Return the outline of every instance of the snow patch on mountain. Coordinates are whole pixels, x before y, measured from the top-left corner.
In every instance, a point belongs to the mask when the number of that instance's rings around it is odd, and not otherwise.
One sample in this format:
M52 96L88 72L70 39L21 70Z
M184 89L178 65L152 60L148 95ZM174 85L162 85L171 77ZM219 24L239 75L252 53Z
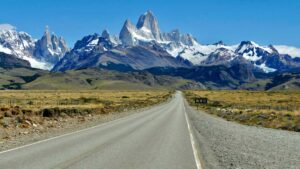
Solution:
M277 69L271 68L267 66L266 67L266 63L263 63L259 65L255 64L253 65L259 68L265 72L266 73L271 73L277 71Z
M7 53L8 54L12 54L12 51L8 48L5 47L0 44L0 52Z
M242 57L243 56L246 60L255 61L257 61L261 59L262 57L263 56L258 56L256 52L257 51L250 51L247 53L243 53Z
M99 40L100 39L95 39L91 41L88 45L89 46L93 46L93 47L98 44Z
M179 56L190 61L195 65L199 65L203 63L208 57L211 53L215 52L217 49L224 48L234 52L238 45L227 46L223 45L204 45L197 43L199 42L194 41L193 43L194 44L190 46L181 44L177 47L171 47L167 48L167 50L171 55L175 57Z
M29 62L31 66L31 67L39 69L48 70L52 70L50 69L54 66L51 64L46 62L40 61L31 57L23 56L24 57L20 57L23 59L29 61Z

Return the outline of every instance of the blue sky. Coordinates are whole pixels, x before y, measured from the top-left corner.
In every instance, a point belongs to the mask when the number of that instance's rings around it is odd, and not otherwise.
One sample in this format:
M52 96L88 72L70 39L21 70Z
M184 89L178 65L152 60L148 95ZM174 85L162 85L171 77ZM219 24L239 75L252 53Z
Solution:
M89 34L96 33L101 33L105 27L113 34L118 34L125 20L129 17L135 24L139 16L147 10L153 11L157 18L162 31L170 31L175 28L179 29L183 32L190 33L196 37L200 43L206 44L216 42L222 40L228 44L236 44L243 40L253 40L262 45L275 44L279 44L290 45L300 47L300 0L150 0L64 0L6 0L1 2L1 8L0 23L8 23L14 25L20 30L28 32L35 38L41 37L44 31L45 25L49 25L50 29L57 34L62 36L66 39L70 46L73 46L74 42Z

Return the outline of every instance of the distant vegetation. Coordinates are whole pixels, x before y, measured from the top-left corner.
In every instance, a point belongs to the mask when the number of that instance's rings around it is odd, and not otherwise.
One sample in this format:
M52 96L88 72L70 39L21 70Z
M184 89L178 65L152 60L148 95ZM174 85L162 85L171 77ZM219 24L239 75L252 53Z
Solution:
M200 108L204 110L209 113L213 114L226 119L230 121L236 121L240 123L248 125L263 126L263 127L281 129L287 130L296 131L300 132L300 91L290 91L292 92L284 91L269 92L261 91L260 92L254 91L229 91L225 90L217 91L198 90L193 91L185 91L185 94L188 100L191 105L196 106L193 99L196 97L206 97L209 101L207 105L200 105L199 109Z
M41 70L28 68L24 68L4 69L0 68L0 89L15 89L38 90L91 90L95 89L100 90L141 90L160 89L197 88L201 87L198 83L191 80L187 80L179 77L163 76L157 76L145 71L120 72L111 70L99 69L93 69L71 70L64 72L54 72L56 73Z

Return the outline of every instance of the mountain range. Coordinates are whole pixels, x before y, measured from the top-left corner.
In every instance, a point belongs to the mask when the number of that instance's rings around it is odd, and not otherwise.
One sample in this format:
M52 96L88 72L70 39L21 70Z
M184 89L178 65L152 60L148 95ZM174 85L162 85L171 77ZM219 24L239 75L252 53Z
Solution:
M151 11L148 11L140 16L135 26L130 20L126 20L118 36L110 35L108 31L104 30L101 35L97 34L88 35L76 42L73 48L69 49L64 39L55 35L50 33L47 27L42 38L38 40L34 39L28 34L24 32L17 32L13 26L7 25L0 26L0 51L6 53L15 55L30 62L32 67L46 69L56 71L63 71L71 69L78 69L88 67L95 67L113 65L119 67L124 67L132 69L145 69L153 67L185 67L207 65L221 65L230 63L237 58L245 60L257 68L267 73L277 71L282 71L300 67L300 50L294 47L282 46L261 46L252 41L243 41L237 45L226 45L222 41L209 45L204 45L200 43L190 34L183 34L177 29L167 33L161 31L157 20Z
M250 88L243 84L253 83L258 80L272 78L265 74L275 75L281 78L280 73L300 72L300 49L294 47L274 45L262 46L252 41L243 41L236 45L227 45L221 41L211 45L202 44L194 37L190 34L183 34L177 29L170 32L161 32L158 21L151 11L148 11L139 17L137 24L133 24L130 20L126 20L118 36L110 34L106 29L101 34L95 33L84 37L76 42L73 48L69 48L63 38L51 33L47 26L43 36L39 39L33 39L28 33L22 32L18 32L15 27L8 25L0 25L0 51L7 59L3 63L14 62L7 65L18 65L22 59L26 61L21 65L30 65L34 68L49 70L52 72L67 72L71 70L96 69L112 70L124 73L145 71L159 77L163 76L178 77L196 82L189 87L201 86L201 88L226 88L237 89L243 87ZM4 54L11 55L10 58ZM13 59L11 57L17 57Z
M146 69L152 67L185 67L209 65L220 65L229 64L237 60L245 60L245 63L253 65L256 69L268 73L278 71L282 71L300 67L300 60L294 52L292 56L285 52L291 50L293 47L272 46L274 45L265 46L261 46L252 41L244 41L237 45L228 46L221 41L211 45L202 45L191 34L181 34L178 29L167 33L161 33L157 20L150 10L140 17L135 26L130 20L126 20L120 32L119 37L110 35L106 30L100 35L96 34L87 36L76 43L74 47L61 61L57 63L53 70L56 71L62 71L70 69L76 69L86 67L95 67L111 65L119 65L134 69Z

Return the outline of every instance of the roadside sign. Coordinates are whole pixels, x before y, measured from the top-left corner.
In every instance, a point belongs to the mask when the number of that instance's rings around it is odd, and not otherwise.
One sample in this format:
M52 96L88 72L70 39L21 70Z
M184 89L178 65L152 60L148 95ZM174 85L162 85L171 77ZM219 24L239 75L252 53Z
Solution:
M196 104L207 104L208 103L208 99L207 98L199 97L198 98L194 98L195 105Z
M207 104L208 103L208 99L206 98L200 97L196 97L198 98L194 98L194 101L197 106L197 111L198 109L199 104Z

